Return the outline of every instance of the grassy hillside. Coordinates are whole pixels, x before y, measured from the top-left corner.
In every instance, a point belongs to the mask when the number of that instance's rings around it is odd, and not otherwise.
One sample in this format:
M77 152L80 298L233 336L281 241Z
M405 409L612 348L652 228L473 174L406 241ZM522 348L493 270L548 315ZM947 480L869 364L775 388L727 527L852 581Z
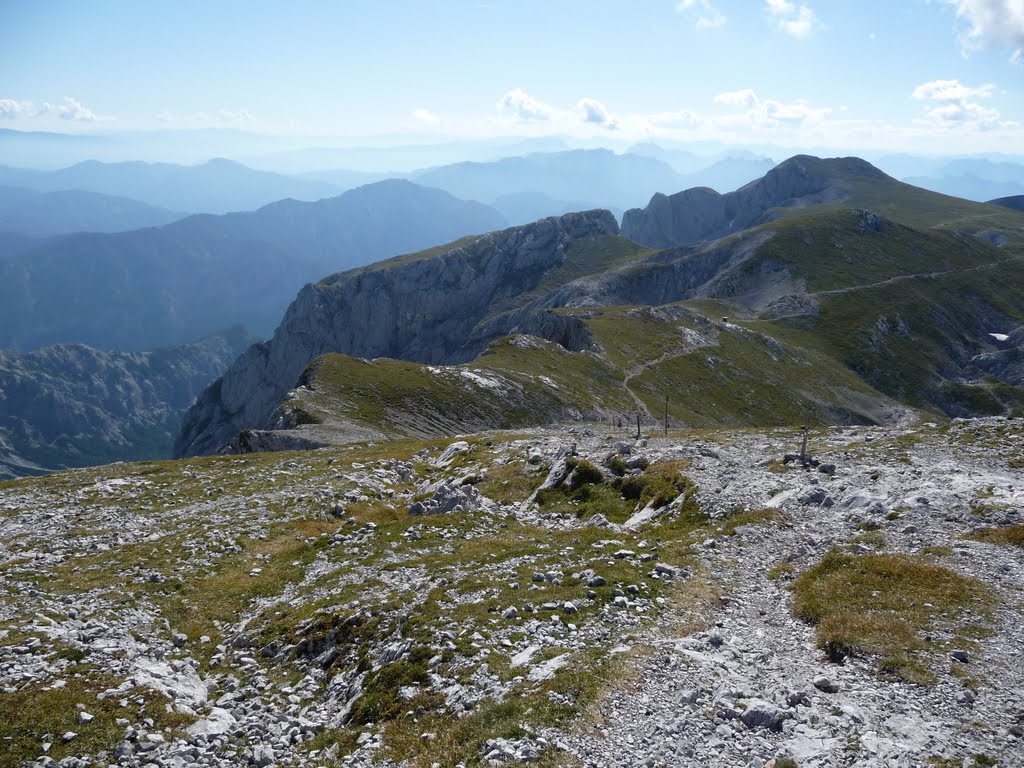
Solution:
M429 366L389 359L364 360L333 354L316 359L281 408L282 420L316 441L346 442L369 435L426 437L584 420L628 424L639 414L644 425L661 424L667 395L670 425L692 427L875 422L898 418L901 409L827 355L784 343L734 324L718 322L681 306L658 308L609 308L597 310L558 310L583 322L591 333L593 349L576 353L534 336L514 335L496 342L475 362L459 366Z
M1024 214L995 205L974 202L927 190L886 177L850 173L839 163L820 161L819 172L831 175L839 179L848 191L848 196L840 203L816 208L839 210L851 208L859 208L871 210L886 218L917 229L938 229L967 232L983 232L996 230L1006 232L1014 244L1024 245ZM775 212L786 218L803 216L807 209L793 208L780 208Z

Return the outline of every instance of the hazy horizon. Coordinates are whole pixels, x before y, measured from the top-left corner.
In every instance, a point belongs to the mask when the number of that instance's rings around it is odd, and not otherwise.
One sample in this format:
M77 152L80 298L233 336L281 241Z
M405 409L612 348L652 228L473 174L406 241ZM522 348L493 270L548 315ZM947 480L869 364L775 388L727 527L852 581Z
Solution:
M616 0L559 2L349 3L309 2L285 9L264 3L228 2L183 8L171 4L104 1L87 5L68 2L0 5L0 128L75 135L69 142L94 140L98 159L117 142L140 159L198 160L221 155L238 159L306 149L561 141L568 147L604 146L620 151L640 141L712 153L734 147L771 152L777 161L795 153L1024 154L1024 6L1017 0L869 0L859 3L716 0L678 0L640 4ZM176 144L158 158L149 147L157 139Z

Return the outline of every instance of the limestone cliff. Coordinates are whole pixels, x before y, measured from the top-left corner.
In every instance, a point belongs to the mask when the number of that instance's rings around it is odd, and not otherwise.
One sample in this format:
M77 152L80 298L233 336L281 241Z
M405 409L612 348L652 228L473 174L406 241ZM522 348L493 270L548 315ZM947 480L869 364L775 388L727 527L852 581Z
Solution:
M781 163L763 177L733 192L722 195L709 188L689 189L670 196L656 193L646 208L628 210L623 217L622 235L649 246L663 248L680 245L691 245L707 240L713 240L772 219L772 209L839 201L847 196L851 179L863 178L884 179L889 178L865 161L856 158L822 159L800 155Z
M537 289L550 271L561 266L572 243L589 237L619 233L614 217L607 210L571 214L460 241L449 246L338 274L302 288L271 340L250 347L219 380L206 389L187 414L174 451L179 457L213 452L243 429L262 426L313 358L332 351L365 358L392 357L427 363L452 363L470 360L502 331L486 339L472 333L494 306Z

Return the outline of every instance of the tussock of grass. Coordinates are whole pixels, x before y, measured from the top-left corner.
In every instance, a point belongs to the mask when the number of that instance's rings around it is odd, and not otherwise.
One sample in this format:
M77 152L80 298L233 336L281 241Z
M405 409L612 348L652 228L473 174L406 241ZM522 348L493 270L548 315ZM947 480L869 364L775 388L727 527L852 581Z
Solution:
M995 599L990 590L980 582L915 556L879 554L856 556L834 550L794 581L794 613L800 618L817 625L817 642L830 658L837 661L849 655L878 656L881 674L921 685L934 681L934 675L927 666L929 660L945 650L945 644L926 641L925 634L940 626L962 632L973 618L987 616Z
M971 540L1002 545L1024 547L1024 525L1018 525L1005 528L991 528L973 532L964 537Z
M791 577L795 572L795 568L792 563L784 561L780 561L771 566L766 573L766 577L771 580L776 581Z
M768 508L745 510L728 516L718 528L726 535L731 536L736 535L737 529L743 526L768 524L784 522L784 518L778 509Z
M443 713L430 713L418 718L404 718L390 721L385 728L385 748L388 756L397 761L406 761L417 768L426 768L435 764L450 768L460 764L469 765L481 764L480 755L485 741L494 738L518 739L529 735L523 724L564 727L577 723L580 713L597 701L609 682L620 677L623 660L605 657L602 650L595 649L551 679L535 685L521 696L509 698L501 702L483 701L473 713L457 719ZM547 768L566 765L564 754L549 751L531 765ZM433 733L436 737L426 742L420 737L424 733Z
M520 460L504 464L495 465L488 469L484 480L476 485L482 494L494 500L505 504L522 502L529 496L537 485L542 481L546 468L531 471L530 466Z

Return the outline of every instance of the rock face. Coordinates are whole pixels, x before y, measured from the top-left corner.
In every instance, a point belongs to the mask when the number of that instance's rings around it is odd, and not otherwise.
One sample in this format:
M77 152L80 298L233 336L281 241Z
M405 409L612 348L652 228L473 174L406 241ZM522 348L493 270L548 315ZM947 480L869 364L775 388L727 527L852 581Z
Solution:
M984 374L1011 385L1019 387L1024 386L1024 327L1019 327L1007 334L998 334L997 342L1001 348L995 351L976 355L971 361L971 366Z
M824 160L808 156L796 156L782 163L762 177L731 193L721 195L709 188L695 188L669 196L656 193L646 208L628 210L623 217L622 235L649 246L665 248L680 245L691 245L706 240L712 240L770 220L772 208L799 206L843 200L849 192L846 183L851 177L887 178L884 174L865 161L855 158L830 159Z
M67 466L80 466L117 460L168 457L182 414L197 394L254 339L243 330L234 330L187 345L142 353L109 353L81 345L59 345L20 355L0 350L0 477L25 475Z
M563 263L569 244L586 237L619 233L614 217L607 211L593 211L540 220L534 224L485 235L446 251L412 260L398 259L339 274L305 287L289 308L271 340L251 347L199 398L186 417L174 453L180 457L213 452L243 429L262 426L311 360L330 351L366 358L393 357L428 363L454 363L472 359L488 342L510 330L496 327L488 338L472 333L494 304L512 299L539 286L547 272Z

